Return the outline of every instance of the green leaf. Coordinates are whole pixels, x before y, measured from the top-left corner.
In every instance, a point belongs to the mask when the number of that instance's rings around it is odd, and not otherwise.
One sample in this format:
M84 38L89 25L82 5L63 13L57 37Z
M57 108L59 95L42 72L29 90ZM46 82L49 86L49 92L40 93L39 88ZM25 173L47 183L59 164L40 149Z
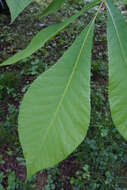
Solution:
M114 123L121 134L126 140L127 138L127 26L124 19L123 18L118 10L113 4L111 0L107 0L106 4L108 9L108 45L109 65L109 99L111 111L112 118L114 122Z
M51 4L50 2L50 4L44 11L41 16L42 17L47 16L47 15L57 11L59 8L60 10L60 8L64 2L66 0L53 0Z
M85 7L80 11L79 12L68 19L66 19L63 23L57 24L52 25L42 30L35 36L27 47L23 50L17 53L13 56L8 59L1 64L0 65L1 66L10 65L15 63L31 55L32 54L44 45L47 41L51 39L67 26L71 23L77 18L83 14L83 13L87 11L91 8L98 4L101 1L99 0L95 0L87 6Z
M87 132L88 127L90 120L90 69L91 51L92 45L93 27L94 23L92 21L81 34L76 40L73 45L69 48L60 60L50 69L36 79L31 86L24 97L20 109L18 122L19 124L19 135L24 154L26 160L27 168L28 173L27 174L28 178L38 171L53 166L57 163L64 159L82 142Z
M6 2L8 6L11 13L11 23L14 22L14 21L19 14L23 11L25 7L29 5L32 1L33 0L6 0Z

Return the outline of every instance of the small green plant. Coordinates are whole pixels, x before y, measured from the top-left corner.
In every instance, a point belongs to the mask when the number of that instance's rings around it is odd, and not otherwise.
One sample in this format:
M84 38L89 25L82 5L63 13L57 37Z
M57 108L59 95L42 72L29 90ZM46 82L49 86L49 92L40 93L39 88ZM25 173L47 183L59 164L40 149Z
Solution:
M31 177L36 172L42 169L50 167L64 159L82 142L87 133L90 120L91 105L90 104L90 87L91 55L93 36L95 21L100 11L106 7L108 16L107 27L108 54L109 60L109 99L112 118L117 128L123 137L127 140L127 132L126 128L127 120L126 113L127 115L127 93L126 86L127 82L126 78L127 70L127 39L127 26L124 19L111 0L94 0L74 15L61 23L52 25L44 29L38 33L24 50L19 52L1 64L1 66L10 65L19 61L29 56L44 45L49 40L55 36L82 14L97 5L99 5L96 13L91 22L83 30L79 36L71 46L58 61L58 62L43 74L40 75L32 84L25 95L20 107L18 123L19 123L19 134L21 145L22 145L27 166L27 178ZM17 2L21 5L17 7L16 0L12 3L8 0L6 0L11 12L12 23L18 15L32 0L23 1ZM54 0L43 13L41 16L45 16L58 10L64 2L64 0ZM90 175L88 164L83 167L84 172L81 178L87 178L89 181ZM109 131L102 126L99 127L102 139L108 135ZM89 144L91 149L96 148L96 141L91 139L86 139L86 142ZM105 183L108 184L112 180L111 175L108 171L105 173L106 179ZM32 73L35 74L37 67L36 62L32 64ZM98 70L98 63L96 63L92 70ZM100 185L94 183L92 188L96 188ZM75 179L73 178L71 183L75 183ZM11 111L15 108L10 107Z

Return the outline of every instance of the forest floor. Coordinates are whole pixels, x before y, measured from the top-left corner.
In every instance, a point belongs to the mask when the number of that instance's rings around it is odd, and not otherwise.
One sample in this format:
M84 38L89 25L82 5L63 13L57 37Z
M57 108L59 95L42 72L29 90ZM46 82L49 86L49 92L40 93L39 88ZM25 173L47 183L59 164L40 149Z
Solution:
M9 66L0 67L0 190L73 190L127 190L127 143L120 135L114 126L111 118L108 100L108 65L107 50L106 27L106 10L102 10L97 20L94 35L94 41L92 53L91 82L91 105L92 105L90 126L86 137L80 146L65 160L53 168L48 169L40 172L25 182L26 176L26 171L25 162L18 137L17 122L19 107L22 97L32 82L35 78L54 64L62 56L64 52L73 42L76 37L89 22L95 12L94 8L64 30L52 40L45 44L45 46L29 57L16 64ZM12 25L9 25L9 16L1 14L0 17L0 63L20 50L25 48L35 34L42 29L52 24L61 22L65 16L69 16L73 14L84 6L84 2L80 0L74 4L67 3L57 14L48 16L43 19L39 19L39 15L41 11L40 7L35 3L29 6L16 20Z

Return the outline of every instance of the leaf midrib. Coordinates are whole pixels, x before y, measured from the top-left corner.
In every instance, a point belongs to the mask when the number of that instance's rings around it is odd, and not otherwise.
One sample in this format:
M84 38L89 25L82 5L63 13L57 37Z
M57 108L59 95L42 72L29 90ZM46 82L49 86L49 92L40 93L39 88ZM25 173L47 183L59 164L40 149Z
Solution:
M92 25L90 25L85 37L85 38L79 52L78 56L74 65L71 73L67 83L64 89L63 95L62 96L56 108L56 109L55 113L54 113L52 118L50 122L46 133L45 134L43 141L44 142L46 140L49 133L49 131L53 125L56 119L58 113L62 104L67 93L69 87L72 81L72 79L75 73L75 71L79 62L83 49L85 45L85 43L90 32L94 23L93 21L91 24Z

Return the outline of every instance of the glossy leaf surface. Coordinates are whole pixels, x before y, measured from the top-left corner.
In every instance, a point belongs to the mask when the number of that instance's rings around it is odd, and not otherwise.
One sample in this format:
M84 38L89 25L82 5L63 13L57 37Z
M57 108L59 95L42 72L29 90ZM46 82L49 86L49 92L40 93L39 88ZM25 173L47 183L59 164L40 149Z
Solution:
M57 163L64 159L81 143L85 136L87 132L88 127L90 120L90 65L92 44L93 28L93 21L80 35L76 40L72 46L68 49L60 60L50 69L36 79L28 90L23 100L20 108L19 117L19 132L20 140L24 153L26 161L27 167L27 176L29 177L38 171L53 166Z
M108 16L108 45L109 65L109 97L111 112L112 118L114 122L114 123L121 134L126 140L127 138L127 26L124 19L123 18L117 8L115 8L111 0L107 0Z
M10 65L15 63L31 55L32 54L44 45L47 41L51 39L67 26L71 23L77 18L83 14L84 12L97 5L100 1L101 0L95 0L85 7L80 11L79 12L68 19L66 19L63 23L52 25L42 30L35 36L27 47L23 50L17 53L13 56L11 57L7 60L3 62L0 66Z
M24 9L26 7L33 1L31 0L6 0L6 2L8 6L11 13L11 24L16 18Z
M66 0L53 0L51 4L50 2L50 4L44 11L41 16L41 17L48 16L46 15L56 12L59 8L60 10L60 8L64 2Z

